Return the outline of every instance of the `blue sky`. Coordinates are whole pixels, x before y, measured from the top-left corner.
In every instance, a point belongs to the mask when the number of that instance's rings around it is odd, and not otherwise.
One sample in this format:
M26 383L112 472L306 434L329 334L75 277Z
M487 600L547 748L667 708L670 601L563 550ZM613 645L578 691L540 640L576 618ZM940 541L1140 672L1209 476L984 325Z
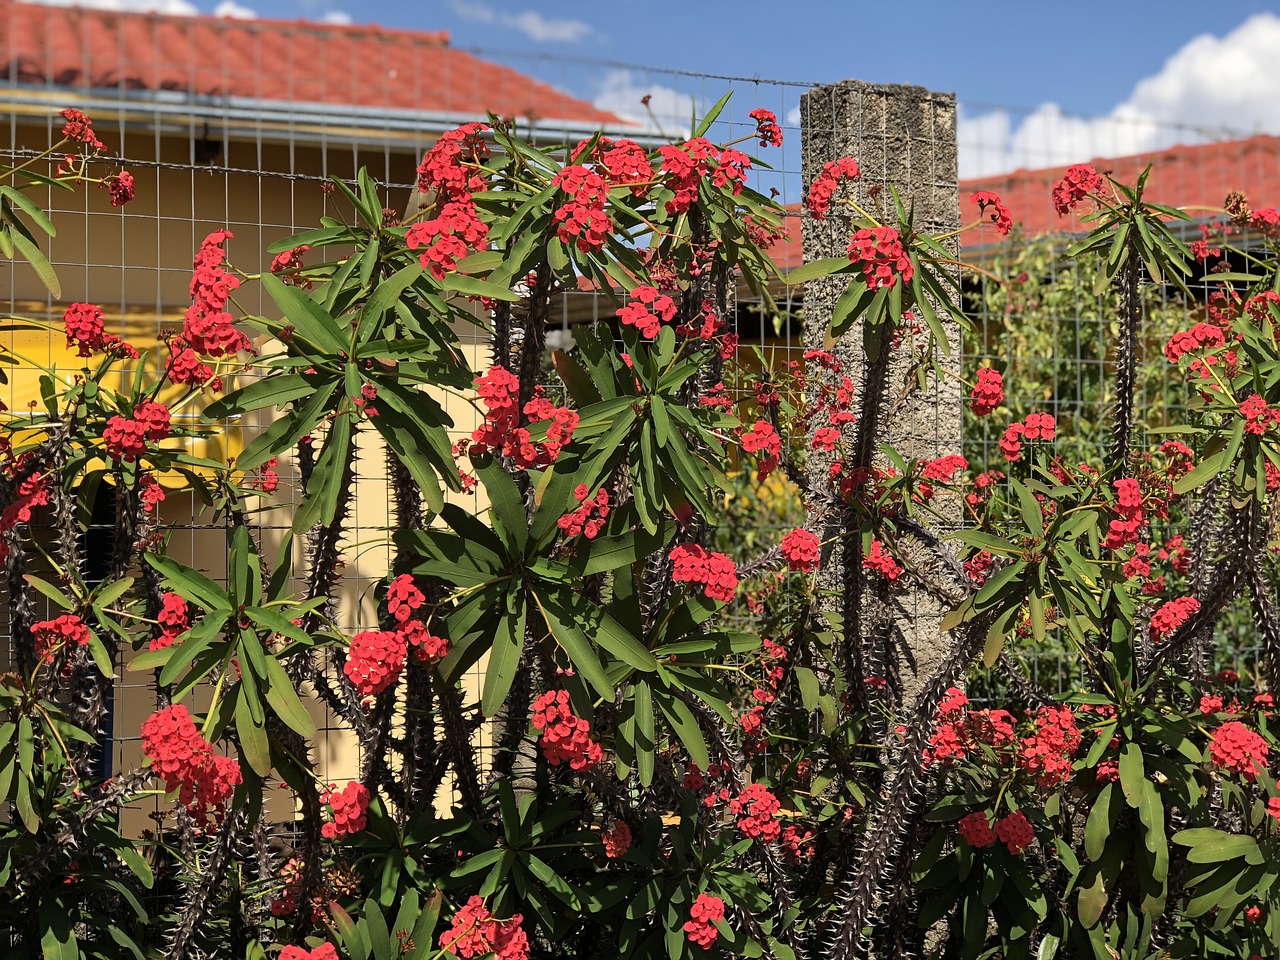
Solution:
M720 81L686 74L710 74L808 83L855 78L878 82L908 82L957 93L961 102L961 174L971 176L1120 155L1168 145L1280 130L1280 4L1255 0L1047 3L1040 0L973 2L930 0L909 5L865 0L709 3L704 0L570 3L541 0L397 0L360 4L353 0L39 0L50 3L238 16L366 22L410 30L448 30L455 46L476 51L616 112L644 119L638 100L649 93L665 132L676 132L693 102L704 105L732 86L739 118L754 106L765 106L794 121L802 87ZM792 168L799 156L788 149L780 164Z

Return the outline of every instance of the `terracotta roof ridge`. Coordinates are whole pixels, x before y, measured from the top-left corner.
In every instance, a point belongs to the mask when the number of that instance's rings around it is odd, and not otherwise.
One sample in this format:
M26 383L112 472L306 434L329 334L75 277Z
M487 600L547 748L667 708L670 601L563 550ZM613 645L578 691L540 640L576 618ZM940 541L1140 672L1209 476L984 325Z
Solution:
M72 3L43 3L38 0L0 0L0 6L46 7L96 17L154 21L161 20L188 24L194 22L217 27L248 29L255 27L305 29L310 32L327 32L353 34L367 34L416 40L443 47L451 45L451 35L448 30L426 31L384 26L376 23L358 23L342 24L301 18L293 19L262 17L243 18L219 16L201 11L194 14L167 13L156 11L119 10Z

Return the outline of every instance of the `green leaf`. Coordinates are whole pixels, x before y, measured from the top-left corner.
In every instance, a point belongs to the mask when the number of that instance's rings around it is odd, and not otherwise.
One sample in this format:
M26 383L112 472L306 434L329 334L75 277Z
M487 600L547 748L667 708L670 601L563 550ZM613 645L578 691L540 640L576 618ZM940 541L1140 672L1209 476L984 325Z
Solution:
M18 230L6 232L13 245L28 261L41 281L55 300L61 299L61 288L55 272L46 257L32 241L28 239Z
M691 759L700 769L705 770L709 768L709 755L704 736L691 711L687 705L675 697L665 697L657 701L661 711L676 732L689 754Z
M1089 813L1085 828L1084 843L1084 851L1090 861L1096 861L1101 857L1116 818L1112 806L1115 790L1115 783L1109 783L1100 792Z
M0 194L21 210L47 235L51 237L56 237L56 228L45 212L28 197L19 190L9 185L0 185Z
M271 773L270 743L263 722L254 717L251 700L254 696L247 687L242 685L236 700L234 712L237 736L245 759L252 770L261 777L267 777Z
M656 747L657 749L655 723L651 688L644 682L632 685L635 726L635 746L637 769L637 773L642 786L648 787L652 782L655 769Z
M72 915L59 900L50 898L39 907L39 923L41 930L40 943L43 960L80 960L81 954L73 929Z
M260 283L275 302L297 333L336 359L347 347L347 342L339 334L342 325L327 311L298 287L286 284L270 273L263 273Z
M614 695L614 687L584 630L598 626L599 614L597 610L586 610L584 604L566 603L566 598L555 593L532 592L532 596L542 613L550 632L558 644L567 653L575 668L592 686L601 697L610 698Z
M1130 807L1137 809L1141 802L1146 776L1142 752L1136 743L1129 741L1122 745L1118 764L1121 787L1126 801Z
M524 553L528 538L529 529L523 498L511 477L492 455L485 454L480 456L472 455L471 462L477 476L482 482L489 497L494 528L510 551L518 555Z
M264 681L264 691L267 702L278 717L293 730L304 737L313 736L316 731L313 721L301 702L293 685L278 660L268 652L264 659L266 670Z
M526 607L521 597L508 595L507 604L508 615L499 618L491 646L483 684L481 706L484 716L491 717L495 716L507 697L516 674L524 644L526 621Z
M462 295L511 302L519 302L522 296L508 287L494 282L464 275L455 272L446 275L443 285L445 291Z
M788 286L797 286L802 285L812 280L828 276L840 272L848 272L853 268L848 256L821 259L806 263L785 274L784 281Z
M330 433L316 462L310 479L308 492L293 518L292 530L295 535L305 532L317 524L326 525L332 523L336 513L346 471L354 451L352 439L353 429L351 415L338 415L331 424Z
M1215 863L1242 858L1248 863L1256 865L1264 863L1264 856L1256 841L1250 836L1221 833L1219 837L1198 842L1191 846L1187 854L1187 862L1200 864ZM1180 842L1176 836L1174 842Z
M1189 472L1174 482L1173 489L1175 494L1184 494L1207 482L1222 471L1227 462L1227 451L1224 450L1204 459Z

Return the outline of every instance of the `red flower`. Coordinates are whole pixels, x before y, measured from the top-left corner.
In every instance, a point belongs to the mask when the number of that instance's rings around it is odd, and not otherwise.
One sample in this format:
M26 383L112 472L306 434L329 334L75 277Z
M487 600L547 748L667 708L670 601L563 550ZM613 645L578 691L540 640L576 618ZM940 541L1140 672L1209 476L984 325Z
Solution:
M1055 184L1052 193L1054 203L1060 217L1073 210L1077 203L1091 193L1101 188L1105 180L1091 165L1074 165L1068 169L1065 176Z
M757 477L762 480L778 466L781 449L781 439L772 424L764 420L756 420L749 429L741 434L742 450L748 453L761 453Z
M625 821L619 820L614 823L611 829L602 831L601 838L607 858L616 859L625 855L632 843L632 834L629 827Z
M783 142L783 134L778 124L776 114L766 109L758 108L749 112L748 116L756 121L757 127L755 135L760 138L759 146L763 147L770 146L781 146Z
M868 552L863 558L863 567L877 572L890 581L896 580L902 574L902 569L893 556L885 552L883 543L877 539L873 539Z
M415 585L412 575L404 574L395 578L389 586L387 594L387 612L398 621L403 622L414 616L414 611L424 603L426 597Z
M370 792L360 781L351 781L340 792L331 787L321 795L321 802L330 805L333 811L333 820L323 825L321 833L327 838L334 839L357 833L365 829L367 822L367 810L371 797Z
M1157 641L1167 638L1190 619L1191 615L1198 611L1200 606L1196 598L1187 596L1176 598L1165 603L1152 614L1150 629L1152 638Z
M84 144L93 150L105 150L105 146L97 137L91 128L92 120L80 110L72 108L68 108L61 111L61 116L66 122L62 131L62 137Z
M302 947L291 945L286 945L278 956L278 960L340 960L335 948L331 943L325 943L312 950L308 950Z
M1012 226L1011 216L998 195L989 191L978 191L971 195L971 202L978 204L980 216L984 217L994 224L998 233L1006 236L1010 233ZM988 207L992 208L988 214Z
M350 644L344 672L353 685L365 696L378 695L396 682L404 665L407 652L407 641L402 634L386 631L366 631L355 635Z
M534 700L532 724L541 734L544 755L551 765L567 764L575 771L589 771L603 760L603 750L591 737L589 723L573 713L568 692L562 689L545 692Z
M977 371L977 379L970 395L972 410L978 416L983 416L995 411L1004 401L1003 377L998 371L988 368L982 368Z
M678 545L672 548L670 556L673 566L672 579L677 582L700 584L704 587L704 593L708 598L727 603L733 599L739 580L734 562L726 554L710 552L696 545Z
M141 728L143 753L152 761L153 769L164 779L166 791L179 790L179 799L199 820L203 820L209 808L220 809L243 778L238 763L233 759L213 754L212 747L199 732L185 706L179 704L164 708L151 715L143 724Z
M425 155L417 170L419 193L424 197L434 192L448 201L469 200L472 193L483 188L483 180L475 167L489 157L489 146L480 133L489 129L488 123L470 122L450 131L445 132Z
M632 290L630 294L630 302L615 312L623 325L635 327L643 337L651 339L658 335L662 323L669 323L676 317L677 307L673 299L653 287L642 285Z
M699 895L690 910L691 919L684 924L683 928L688 938L703 948L708 950L720 934L714 922L725 918L725 902L718 897L704 893Z
M31 628L38 656L42 659L58 646L86 646L90 639L90 632L80 617L73 614L64 614L53 620L41 621L33 624Z
M997 843L997 835L991 827L988 815L984 812L978 811L969 814L959 820L957 827L960 836L971 846L978 850Z
M72 303L64 313L64 319L67 349L77 345L80 357L89 357L92 352L102 350L104 346L104 331L105 327L101 308L93 304L85 303Z
M527 937L521 926L523 918L519 913L506 920L497 920L490 912L480 896L474 895L454 915L450 929L442 933L438 944L449 953L462 958L475 958L495 953L497 960L528 960L528 944Z
M1215 731L1210 741L1209 752L1212 762L1220 768L1238 773L1250 780L1254 778L1259 767L1266 768L1269 748L1262 736L1237 721L1231 721L1224 724Z
M730 812L738 817L738 827L746 837L769 843L776 842L781 835L781 826L776 818L782 806L772 792L759 783L752 783L728 804Z
M860 176L860 170L856 161L849 156L834 161L830 161L825 164L823 170L811 185L806 201L806 207L814 219L825 219L833 195L842 178L855 179Z
M995 832L999 840L1005 844L1011 854L1020 855L1035 839L1034 831L1031 824L1021 811L1015 811L996 823Z
M440 661L448 654L449 646L447 639L430 633L424 624L417 620L410 620L399 627L399 632L418 661L428 663Z
M850 261L859 266L862 278L870 290L893 287L900 277L904 283L911 281L914 268L907 254L897 229L887 225L857 230L849 242L848 251Z
M128 171L122 170L117 174L107 178L99 185L109 191L111 205L115 207L123 206L134 199L135 195L134 177Z
M798 572L807 572L816 568L819 560L819 539L813 532L798 528L787 533L781 544L781 551L788 564L790 570Z

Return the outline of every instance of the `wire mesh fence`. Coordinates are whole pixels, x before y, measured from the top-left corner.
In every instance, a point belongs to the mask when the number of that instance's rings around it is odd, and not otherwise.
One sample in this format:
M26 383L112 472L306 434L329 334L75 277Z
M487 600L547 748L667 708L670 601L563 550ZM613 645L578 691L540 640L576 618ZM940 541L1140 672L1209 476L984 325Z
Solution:
M21 263L8 265L5 312L57 328L66 303L85 301L102 305L113 332L143 348L158 345L188 307L192 254L208 231L229 229L231 262L250 275L268 269L270 244L343 213L342 201L323 188L329 177L351 178L362 165L378 180L388 211L403 212L410 202L417 162L440 131L491 112L514 117L542 142L575 142L595 126L648 143L686 134L690 118L731 92L731 104L706 134L716 143L747 139L756 127L748 112L763 107L778 115L786 140L751 172L753 188L776 196L788 212L788 232L774 252L784 268L800 264L800 97L811 83L648 69L631 64L532 56L516 51L456 51L438 37L359 28L115 16L108 33L89 39L100 13L36 6L22 9L23 25L4 34L0 109L9 119L0 164L26 163L59 137L58 108L77 105L93 115L99 133L136 178L137 200L119 209L98 189L36 196L59 228L47 252L63 283L60 297L49 294ZM1026 226L1021 237L997 245L988 230L967 235L962 255L983 265L966 280L966 306L975 328L963 343L963 371L994 363L1004 370L1011 412L1053 412L1060 426L1059 453L1085 460L1098 450L1108 426L1111 311L1107 293L1094 291L1090 272L1064 257L1065 237L1084 225L1054 217L1048 188L1063 163L1162 149L1170 171L1154 200L1191 206L1220 206L1225 187L1263 196L1280 182L1275 141L1125 119L1080 120L961 105L959 131L962 208L971 188L999 191ZM388 501L383 456L371 448L361 452L340 626L351 631L377 626L373 588L387 572ZM1148 328L1143 340L1145 426L1163 426L1181 396L1159 351L1165 339L1204 312L1203 299L1152 286L1148 293ZM742 293L735 316L741 347L756 347L775 366L801 357L804 291L778 286L776 315ZM173 487L163 507L171 555L218 577L223 526L201 523L196 495ZM138 763L137 730L155 704L150 677L120 670L107 774ZM602 290L584 288L559 296L550 346L564 346L573 325L612 316L614 305ZM736 530L767 544L802 520L797 499L775 490L776 504L742 513L751 523ZM318 772L331 781L352 775L356 763L342 730L317 707L327 737ZM10 333L7 345L35 367L57 366L66 357L55 333ZM1065 649L1030 653L1031 676L1047 688L1067 689L1077 666ZM269 545L289 527L298 477L282 462L278 512L263 514L256 532ZM201 447L212 460L233 457L258 425L240 421L217 424ZM968 421L964 449L973 464L998 463L999 423ZM9 409L19 411L34 399L34 379L15 371L4 391ZM471 405L457 397L446 402L461 438L474 424ZM252 314L271 309L249 294L237 306ZM90 531L111 531L110 517L98 516ZM1115 162L1117 171L1132 171L1140 161ZM1229 654L1247 663L1247 644ZM484 344L472 339L478 363Z

